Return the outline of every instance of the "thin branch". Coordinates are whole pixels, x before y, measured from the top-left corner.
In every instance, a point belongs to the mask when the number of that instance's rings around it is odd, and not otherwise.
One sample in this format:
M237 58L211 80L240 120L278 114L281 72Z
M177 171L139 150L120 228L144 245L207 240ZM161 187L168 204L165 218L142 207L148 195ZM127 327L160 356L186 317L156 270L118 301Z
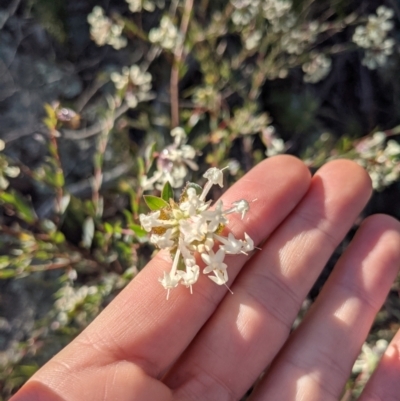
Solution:
M186 0L182 17L180 29L180 42L175 50L174 55L174 59L171 71L170 87L171 103L171 124L172 128L173 128L179 125L179 69L183 59L184 45L187 32L193 7L194 0Z
M85 139L92 136L96 135L103 131L108 126L109 122L106 118L104 120L89 127L84 129L78 130L69 130L65 129L61 130L62 132L62 137L69 140L78 140ZM130 107L124 102L115 112L114 121L127 111Z

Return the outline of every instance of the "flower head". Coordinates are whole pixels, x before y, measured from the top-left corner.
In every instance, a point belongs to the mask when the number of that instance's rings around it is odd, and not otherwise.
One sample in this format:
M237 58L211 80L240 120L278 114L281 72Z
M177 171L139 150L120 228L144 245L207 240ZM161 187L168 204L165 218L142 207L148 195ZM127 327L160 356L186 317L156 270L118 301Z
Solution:
M245 233L244 240L238 239L230 232L227 237L223 235L223 231L228 221L227 214L238 213L243 217L249 208L249 203L245 200L234 201L232 208L224 210L223 201L218 201L214 209L210 210L210 202L205 200L205 196L213 184L222 186L223 178L222 170L213 167L203 175L208 180L203 188L193 183L188 183L177 203L172 199L164 199L154 200L154 197L150 197L149 202L153 201L152 208L156 208L160 205L159 210L140 215L140 221L143 228L151 234L150 241L160 249L169 249L173 262L171 271L167 273L159 280L163 287L168 290L167 299L169 295L169 291L179 284L189 287L192 294L192 287L197 281L200 275L200 268L197 261L199 258L206 264L202 272L218 285L226 284L228 280L227 265L224 261L226 254L236 254L249 252L254 249L254 241Z

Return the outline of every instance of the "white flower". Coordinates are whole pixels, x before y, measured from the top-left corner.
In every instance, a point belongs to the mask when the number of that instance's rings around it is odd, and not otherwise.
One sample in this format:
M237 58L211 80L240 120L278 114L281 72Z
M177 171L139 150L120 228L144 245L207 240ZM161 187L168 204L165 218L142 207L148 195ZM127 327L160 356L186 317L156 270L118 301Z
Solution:
M147 215L141 213L139 217L141 225L145 231L150 232L153 227L157 226L159 222L158 219L160 216L160 212L159 210L154 212Z
M245 236L245 240L243 242L243 251L246 252L250 252L254 250L254 242L250 236L246 233L243 235Z
M182 37L180 33L177 28L168 15L164 15L161 20L159 28L152 28L149 33L149 38L150 42L160 45L163 49L171 50L177 47L182 41Z
M191 146L184 143L186 139L186 134L182 134L183 128L177 127L171 131L171 135L174 139L174 143L163 149L159 154L156 165L157 170L151 178L144 179L142 178L143 183L147 185L142 190L154 189L154 185L158 189L162 189L165 183L169 182L173 188L183 187L184 183L184 180L188 173L189 169L196 171L198 168L197 164L193 160L196 156L196 150Z
M190 287L190 291L192 294L192 285L196 283L199 277L200 271L199 266L196 265L187 267L186 272L181 272L182 282L182 284L186 286L186 287Z
M196 260L192 253L187 249L182 238L180 238L179 241L179 249L181 253L184 260L184 263L187 268L196 265Z
M173 229L168 229L164 234L160 235L156 234L152 234L150 238L150 242L151 242L161 249L173 247L174 243L173 239L171 238L173 234Z
M180 204L180 208L182 211L186 211L190 215L188 216L193 216L196 214L196 210L202 205L202 203L199 198L194 188L188 188L186 192L187 196L188 199Z
M181 278L182 277L178 274L175 274L164 272L164 276L161 280L160 278L159 281L164 288L169 290L170 289L175 288L178 284Z
M370 69L374 69L385 64L389 55L393 54L393 49L395 45L395 41L391 38L387 38L389 32L394 26L393 21L389 20L393 17L394 13L391 9L381 6L376 10L376 14L368 16L368 20L367 24L356 27L352 40L356 44L361 48L365 49L365 56L361 63Z
M223 187L223 175L222 170L219 169L215 167L211 167L213 168L208 169L203 176L204 177L213 185L218 185L221 187Z
M123 25L113 23L112 20L105 16L104 11L100 6L95 6L90 14L88 15L87 20L90 25L90 33L93 40L98 46L102 46L107 44L112 46L117 50L127 45L127 39L121 35L124 27Z
M226 270L227 266L223 261L225 256L225 252L221 249L218 250L216 254L212 251L211 251L207 254L202 254L201 256L203 260L207 265L204 269L203 272L205 274L212 272L210 271L219 270Z
M174 142L178 144L176 145L179 145L184 142L184 141L186 138L186 134L183 128L178 126L178 127L173 128L170 133L170 135L174 138Z
M246 213L248 212L249 208L249 204L246 200L242 199L243 200L236 201L231 204L235 206L235 212L240 213L241 213L241 218L243 219Z
M209 222L208 230L213 233L221 224L223 225L227 223L227 219L224 215L223 209L223 205L222 201L218 201L214 210L212 211L204 211L203 215Z
M220 242L224 244L225 245L220 245L220 249L224 251L227 254L237 254L241 252L243 247L243 241L236 239L232 233L229 233L228 238L222 238L224 237L216 236L216 237Z
M207 233L207 224L205 220L202 216L197 216L189 220L181 220L179 223L181 233L185 242L190 243L194 241L202 241Z
M217 284L220 285L224 285L228 281L228 277L226 269L224 270L213 270L214 276L208 276L209 278Z

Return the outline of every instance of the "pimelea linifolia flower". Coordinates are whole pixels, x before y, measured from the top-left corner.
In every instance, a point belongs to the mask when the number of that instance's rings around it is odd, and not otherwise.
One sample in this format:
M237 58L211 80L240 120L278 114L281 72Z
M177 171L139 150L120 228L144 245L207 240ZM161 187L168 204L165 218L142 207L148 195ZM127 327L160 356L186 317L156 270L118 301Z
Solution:
M227 265L224 261L226 254L247 254L254 250L254 243L248 234L244 232L244 239L238 239L231 233L224 235L224 229L228 221L227 216L233 213L238 213L243 219L249 208L249 203L244 199L233 202L230 208L224 208L223 201L218 201L213 209L210 209L211 201L205 201L206 197L213 185L223 186L223 171L214 167L206 171L204 176L207 180L203 188L193 183L187 183L178 202L167 196L168 190L168 182L163 191L163 198L147 196L146 201L153 211L148 214L140 214L140 221L143 228L150 233L150 240L157 248L169 250L173 262L171 270L158 280L167 291L167 300L169 296L169 292L179 284L189 287L192 294L192 287L197 281L200 275L200 268L198 264L199 256L205 265L202 272L218 285L226 285L228 280Z

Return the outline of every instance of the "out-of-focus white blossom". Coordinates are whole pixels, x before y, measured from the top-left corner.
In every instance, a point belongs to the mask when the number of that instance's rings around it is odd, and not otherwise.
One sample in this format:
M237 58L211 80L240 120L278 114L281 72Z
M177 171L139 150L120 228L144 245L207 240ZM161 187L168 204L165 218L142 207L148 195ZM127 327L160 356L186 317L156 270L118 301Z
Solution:
M270 125L262 130L262 134L261 138L267 149L265 154L269 157L284 153L286 149L285 143L277 134L274 126Z
M380 339L374 344L364 343L361 350L360 354L354 364L352 370L352 375L357 375L356 384L356 388L362 389L370 378L373 373L378 365L379 362L386 350L388 346L388 342L384 339Z
M309 45L315 43L316 40L320 31L320 24L316 21L311 21L311 22L304 24L300 27L297 27L289 30L282 36L281 41L281 45L284 50L289 54L300 55L304 53L307 49Z
M114 72L111 75L111 79L118 90L122 91L126 102L130 108L135 108L139 102L148 100L152 97L150 95L152 77L149 72L142 71L138 65L133 65L130 67L123 67L122 73Z
M303 78L304 81L310 83L316 83L324 79L329 73L331 69L332 60L323 54L314 52L312 52L310 56L310 60L302 66L303 71L305 74Z
M126 46L127 44L127 39L121 35L124 28L123 24L119 23L115 23L109 18L105 16L103 8L99 6L95 6L90 14L88 15L87 20L90 25L90 31L91 37L95 43L99 46L109 45L118 50Z
M74 287L69 284L60 289L58 292L58 298L54 304L55 308L58 313L57 316L57 322L62 326L68 324L69 320L69 314L77 309L81 305L86 302L88 296L96 294L98 290L96 286L88 286Z
M198 166L194 160L196 156L196 150L191 146L186 143L186 134L182 127L176 127L171 131L171 135L174 139L174 143L163 149L158 156L156 164L157 169L150 178L145 176L141 179L141 187L146 191L154 188L161 189L166 182L169 182L173 188L177 188L182 187L190 169L195 171L198 170Z
M230 129L234 132L239 133L243 135L248 135L257 133L262 131L271 121L269 115L266 113L254 114L254 107L250 106L245 108L237 109L234 113L233 117L229 124Z
M291 11L292 7L292 1L288 0L264 0L262 3L263 15L271 24L276 25L282 17L287 16L290 11Z
M395 42L392 38L387 38L388 34L392 29L394 25L391 20L394 14L393 10L384 6L380 6L376 11L376 14L368 16L368 21L366 25L361 25L357 27L352 38L353 42L365 50L365 55L362 63L370 69L375 69L386 64L388 56L393 54Z
M234 8L234 10L231 17L234 24L239 26L243 26L247 25L258 15L259 11L260 0L230 0L230 1Z
M217 202L216 207L210 211L210 202L204 199L213 185L223 185L223 174L221 169L211 168L204 175L207 181L200 195L200 186L188 182L177 204L171 198L168 205L147 215L141 214L140 221L143 228L151 234L151 240L159 249L169 249L173 263L170 273L165 272L163 277L158 280L167 291L167 300L170 290L174 288L179 284L189 287L192 293L192 287L197 281L200 274L199 267L196 262L196 255L200 256L206 266L202 272L218 285L225 285L228 280L227 265L224 261L226 254L246 254L254 249L254 242L246 232L243 240L238 239L231 233L226 237L221 234L228 221L227 216L233 213L240 213L242 219L249 209L249 203L243 199L233 203L231 208L224 210L222 201ZM218 250L214 252L215 245L218 245Z
M9 182L7 178L16 178L20 173L20 169L18 166L10 165L8 158L4 155L0 154L0 190L4 190L8 188L9 184ZM5 143L4 141L0 139L0 153L5 147Z
M211 85L201 86L196 88L193 97L193 103L198 106L204 108L208 110L214 110L218 108L221 101L221 97L215 87Z
M371 177L373 188L379 191L400 179L400 144L393 140L386 141L386 135L382 132L376 132L373 136L362 140L357 145L355 149L357 153L355 161L365 168Z
M168 15L164 15L161 20L159 28L152 28L149 33L149 38L150 42L160 45L163 48L169 50L173 50L182 43L182 37L176 26Z
M156 11L155 10L157 5L155 1L149 0L125 0L129 6L130 11L134 13L139 12L143 10L150 12Z
M257 49L263 36L263 34L261 30L255 30L255 31L245 38L244 45L247 50L251 50Z

